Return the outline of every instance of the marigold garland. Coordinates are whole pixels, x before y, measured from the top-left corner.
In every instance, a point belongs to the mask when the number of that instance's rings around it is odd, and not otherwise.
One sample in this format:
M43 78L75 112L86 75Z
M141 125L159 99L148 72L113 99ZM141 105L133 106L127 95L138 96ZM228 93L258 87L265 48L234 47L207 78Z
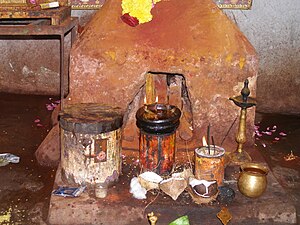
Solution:
M122 6L123 12L122 10L123 15L127 13L131 16L137 18L140 24L148 22L152 20L152 17L151 10L157 2L159 2L162 0L122 0Z

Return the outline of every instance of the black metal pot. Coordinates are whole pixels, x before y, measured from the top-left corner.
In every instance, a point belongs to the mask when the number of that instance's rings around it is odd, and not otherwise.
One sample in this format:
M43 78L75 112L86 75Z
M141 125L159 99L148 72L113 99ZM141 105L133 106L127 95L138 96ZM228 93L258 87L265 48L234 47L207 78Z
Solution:
M180 121L181 112L180 109L175 106L171 105L159 104L153 104L149 105L146 105L138 109L137 113L136 114L136 120L137 118L136 124L138 128L147 133L154 134L167 134L175 132L179 125Z

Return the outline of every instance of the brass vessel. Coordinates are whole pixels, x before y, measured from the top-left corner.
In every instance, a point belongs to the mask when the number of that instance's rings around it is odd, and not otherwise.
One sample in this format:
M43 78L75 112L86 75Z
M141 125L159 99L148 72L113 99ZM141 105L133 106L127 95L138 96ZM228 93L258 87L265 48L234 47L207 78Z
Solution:
M238 187L240 192L244 195L251 198L255 198L261 196L264 192L266 190L267 184L267 175L269 171L266 167L260 164L256 163L246 163L241 165L241 171L240 175L238 179Z

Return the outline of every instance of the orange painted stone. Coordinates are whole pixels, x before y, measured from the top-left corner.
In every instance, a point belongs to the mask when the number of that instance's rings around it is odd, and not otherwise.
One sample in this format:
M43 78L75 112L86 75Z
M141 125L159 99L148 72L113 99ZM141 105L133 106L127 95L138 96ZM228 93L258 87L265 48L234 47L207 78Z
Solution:
M59 137L60 133L59 130L59 126L57 123L49 132L46 137L35 152L35 156L40 165L54 167L58 166L60 159L60 146Z
M255 97L258 62L255 50L244 35L239 30L211 0L196 0L184 1L180 0L164 1L158 2L152 10L153 20L147 23L132 27L122 21L122 16L121 0L108 0L87 25L72 49L70 67L70 93L64 104L83 103L102 103L120 107L125 113L123 147L138 149L138 129L135 124L135 112L143 104L145 77L146 72L161 72L182 74L185 78L189 97L191 104L193 121L185 124L184 130L189 129L193 131L193 136L188 142L178 138L178 148L194 148L200 146L200 141L209 123L217 146L219 145L239 112L239 108L229 101L228 98L239 94L245 79L248 78L250 82L251 96ZM254 129L254 109L249 109L247 123L247 145L253 145L254 141L253 133ZM235 137L237 130L237 121L222 146L227 151L232 151L236 149ZM185 108L179 105L180 109Z

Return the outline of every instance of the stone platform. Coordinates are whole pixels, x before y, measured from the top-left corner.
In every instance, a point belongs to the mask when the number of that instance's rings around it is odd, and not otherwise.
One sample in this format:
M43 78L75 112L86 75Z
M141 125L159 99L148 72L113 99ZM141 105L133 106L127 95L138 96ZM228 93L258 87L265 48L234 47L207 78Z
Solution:
M164 224L168 224L175 219L183 215L188 215L191 224L212 225L220 225L221 223L216 215L221 209L222 205L217 202L211 203L207 205L198 205L194 203L187 192L183 192L175 202L166 195L155 191L147 193L147 200L141 200L134 199L129 192L129 185L131 178L139 174L138 167L136 161L137 157L126 156L123 167L123 175L121 175L119 182L108 190L108 196L104 199L98 199L94 197L94 193L88 190L79 197L75 198L67 198L51 195L48 221L52 225L76 224L80 225L89 224L138 225L149 224L146 218L147 213L154 212L158 217L157 225ZM271 172L267 175L268 185L266 192L260 197L255 199L251 199L244 196L238 191L236 182L239 172L239 167L235 166L227 166L225 174L225 184L231 187L235 192L235 198L232 203L226 206L232 215L232 221L228 224L241 225L268 224L277 225L296 224L296 210L286 193L277 181ZM60 175L60 170L58 170L54 187L54 189L59 185L63 185Z

